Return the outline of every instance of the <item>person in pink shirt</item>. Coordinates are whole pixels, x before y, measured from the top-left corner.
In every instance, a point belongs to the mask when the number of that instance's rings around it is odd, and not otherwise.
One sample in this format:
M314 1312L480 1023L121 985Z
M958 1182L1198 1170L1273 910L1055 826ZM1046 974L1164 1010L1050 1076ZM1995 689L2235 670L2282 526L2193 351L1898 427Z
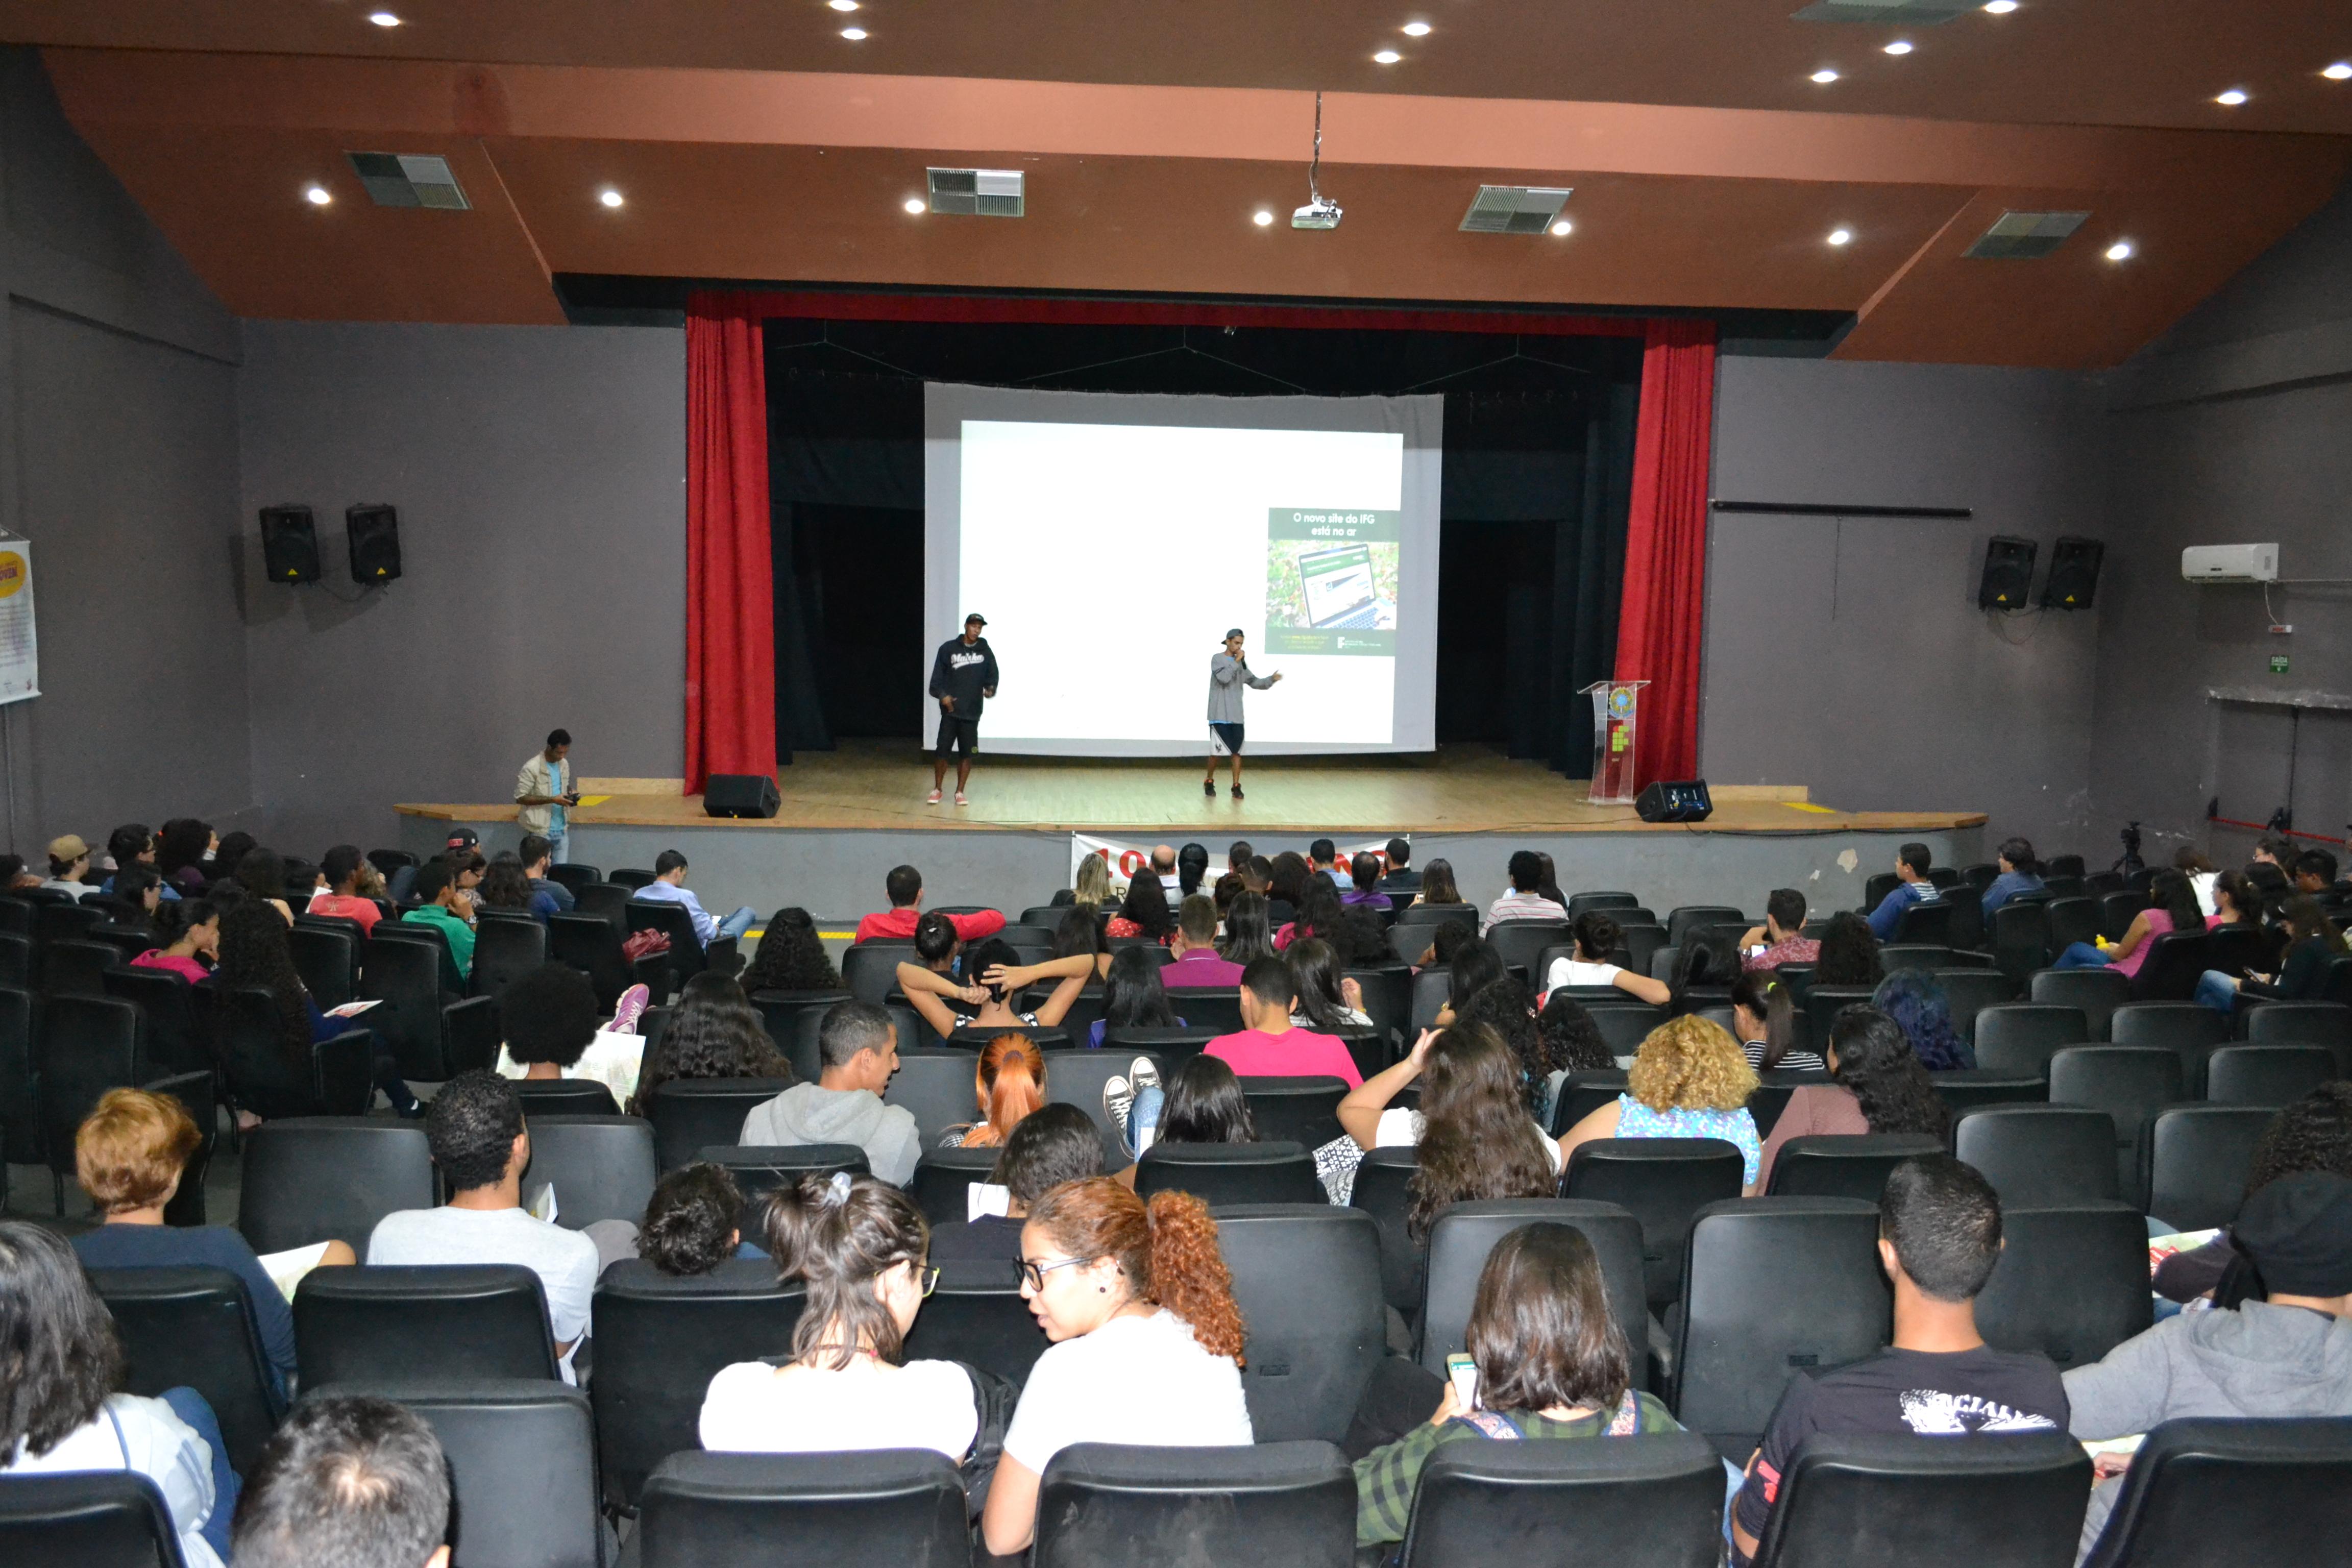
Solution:
M911 941L921 914L919 908L923 888L920 872L909 864L893 868L886 877L886 893L892 906L887 911L871 913L861 919L854 940L858 942L875 939ZM944 916L954 927L959 940L970 945L1005 929L1005 917L996 910L984 910L976 914L954 914Z
M209 978L217 961L219 932L219 909L208 900L192 899L173 907L166 920L175 921L176 937L165 947L148 951L132 960L133 966L159 969L177 974L191 984Z
M1224 959L1217 951L1215 941L1217 921L1214 901L1207 896L1196 894L1184 900L1179 912L1178 930L1170 945L1176 957L1162 969L1160 978L1164 988L1236 986L1241 984L1244 966Z
M1239 995L1244 1030L1212 1040L1203 1053L1225 1062L1240 1078L1326 1076L1341 1079L1352 1088L1361 1086L1361 1075L1345 1044L1336 1037L1294 1026L1289 1020L1297 1002L1288 965L1280 958L1268 957L1253 961L1242 974Z
M320 873L330 890L314 894L305 911L315 916L352 919L361 926L363 936L371 933L383 913L375 902L359 892L366 863L356 846L338 845L329 849L321 860Z

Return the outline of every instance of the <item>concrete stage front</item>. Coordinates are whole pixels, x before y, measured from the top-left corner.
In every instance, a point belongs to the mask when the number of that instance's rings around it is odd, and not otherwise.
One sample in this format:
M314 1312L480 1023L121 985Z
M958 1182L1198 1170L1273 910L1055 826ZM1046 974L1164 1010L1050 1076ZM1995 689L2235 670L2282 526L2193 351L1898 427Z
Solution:
M583 781L583 805L572 814L571 858L604 868L649 868L659 850L675 847L689 857L689 884L713 910L799 905L826 921L883 907L882 876L902 861L922 868L928 904L994 904L1014 912L1066 885L1072 831L1153 842L1202 842L1219 869L1236 837L1269 855L1326 835L1345 843L1402 834L1412 839L1414 863L1450 859L1465 897L1484 904L1504 890L1507 857L1522 847L1553 855L1563 889L1629 889L1661 913L1674 905L1724 901L1755 912L1772 887L1800 887L1817 909L1858 905L1868 874L1891 868L1897 845L1915 838L1929 845L1938 864L1967 864L1985 858L1980 812L1846 812L1810 802L1801 786L1715 786L1713 816L1702 825L1643 824L1630 807L1591 803L1586 784L1478 746L1447 746L1428 758L1264 758L1246 763L1244 801L1202 795L1198 760L979 758L968 808L925 805L930 766L903 745L861 744L803 756L778 773L782 806L772 820L715 820L673 780ZM475 826L491 852L519 841L510 804L400 804L402 847L423 855L438 848L450 823Z

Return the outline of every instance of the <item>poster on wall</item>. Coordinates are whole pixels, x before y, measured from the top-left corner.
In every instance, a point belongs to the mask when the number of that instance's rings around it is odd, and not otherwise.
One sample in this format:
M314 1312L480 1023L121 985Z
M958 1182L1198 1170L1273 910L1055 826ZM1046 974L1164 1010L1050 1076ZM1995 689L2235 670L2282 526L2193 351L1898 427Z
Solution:
M35 608L29 542L12 535L0 535L0 704L38 696Z

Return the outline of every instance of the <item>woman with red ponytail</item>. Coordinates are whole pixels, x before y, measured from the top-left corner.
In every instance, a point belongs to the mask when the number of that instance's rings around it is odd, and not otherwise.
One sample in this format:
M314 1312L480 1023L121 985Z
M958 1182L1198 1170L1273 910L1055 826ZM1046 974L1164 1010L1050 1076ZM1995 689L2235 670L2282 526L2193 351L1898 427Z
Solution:
M1001 1147L1022 1121L1045 1104L1045 1067L1041 1050L1026 1035L1015 1032L994 1036L981 1053L976 1072L978 1121L949 1129L940 1141L943 1147Z
M1010 1427L982 1518L987 1551L1003 1556L1026 1550L1034 1539L1039 1480L1055 1453L1079 1442L1182 1447L1247 1446L1255 1440L1239 1373L1245 1332L1208 1207L1192 1195L1163 1191L1147 1202L1112 1178L1097 1177L1055 1186L1033 1205L1022 1233L1022 1292L1053 1343L1033 1366Z

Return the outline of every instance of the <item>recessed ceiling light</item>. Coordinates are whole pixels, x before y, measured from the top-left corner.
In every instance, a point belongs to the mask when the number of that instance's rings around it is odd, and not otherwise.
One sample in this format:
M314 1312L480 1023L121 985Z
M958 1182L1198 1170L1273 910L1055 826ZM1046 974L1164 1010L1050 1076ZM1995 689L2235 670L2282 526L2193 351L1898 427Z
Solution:
M2007 15L2018 9L2018 0L1987 0L1981 8L1988 13L1995 15Z
M1401 30L1408 37L1419 37L1427 36L1432 30L1431 24L1417 20L1404 24Z
M852 41L861 41L869 37L866 29L853 26L842 29L840 35L843 38Z
M838 12L854 12L859 8L859 0L826 0L829 7Z
M1275 220L1275 215L1271 210L1260 209L1254 213L1252 221L1255 226L1263 227L1271 226Z
M2106 248L2105 252L2105 258L2113 262L2120 262L2131 258L2136 253L2136 247L2129 240L2118 240Z
M2339 61L2327 66L2320 73L2325 79L2338 81L2352 79L2352 62Z
M911 196L903 201L904 211L911 215L922 215L928 210L928 204L923 198Z
M1832 246L1843 246L1849 243L1853 237L1852 230L1844 227L1839 227L1832 231L1827 237L1827 242Z
M1839 79L1839 74L1835 69L1825 68L1812 72L1810 79L1818 84L1830 84Z
M1565 237L1572 232L1572 224L1569 219L1562 218L1556 221L1550 226L1549 232L1556 237Z
M1372 58L1375 62L1384 65L1392 65L1399 62L1402 57L1399 52L1390 49L1384 49L1375 53Z
M1883 52L1891 56L1904 56L1913 52L1914 45L1908 41L1901 39L1891 41L1883 47Z
M620 208L624 204L624 197L616 189L607 188L600 193L598 199L603 205L608 208Z
M380 10L371 14L367 19L373 24L381 27L388 28L402 26L402 18L390 11Z
M332 199L331 194L322 186L316 184L311 184L304 191L304 199L311 205L322 206L331 203Z
M2249 94L2242 89L2233 88L2223 91L2216 95L2214 101L2224 106L2236 107L2248 101Z

